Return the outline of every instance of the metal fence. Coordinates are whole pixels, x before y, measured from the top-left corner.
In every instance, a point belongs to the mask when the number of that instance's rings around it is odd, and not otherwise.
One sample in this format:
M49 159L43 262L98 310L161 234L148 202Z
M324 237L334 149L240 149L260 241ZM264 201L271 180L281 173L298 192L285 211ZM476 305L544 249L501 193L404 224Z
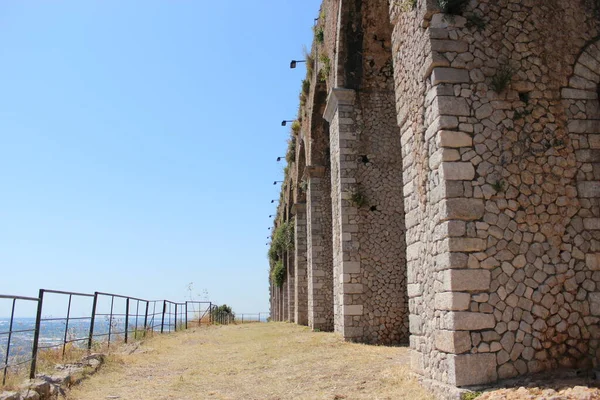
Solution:
M35 377L39 353L54 350L62 354L63 359L69 346L90 352L97 343L110 347L111 343L141 339L151 332L167 333L187 329L191 324L198 325L215 323L220 324L255 322L267 322L268 313L242 314L237 318L231 313L220 312L219 306L210 302L191 301L177 302L166 300L148 300L110 293L96 292L92 294L40 289L38 298L4 295L0 295L0 301L9 302L10 315L7 327L0 323L0 368L4 385L10 370L21 368L28 363L30 379ZM16 307L21 303L29 303L36 311L36 320L22 326L15 326ZM48 316L43 307L52 299L53 309L64 308L64 312L58 316ZM15 335L19 335L19 350L14 352Z

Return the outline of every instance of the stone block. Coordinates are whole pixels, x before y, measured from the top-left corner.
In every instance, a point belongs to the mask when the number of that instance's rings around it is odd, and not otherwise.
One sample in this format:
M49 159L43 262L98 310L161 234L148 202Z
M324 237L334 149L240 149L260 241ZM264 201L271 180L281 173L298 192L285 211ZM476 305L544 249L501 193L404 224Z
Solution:
M439 67L433 69L432 76L432 84L437 85L441 83L469 83L470 80L468 71L464 69L450 68Z
M447 246L447 250L451 252L478 252L486 250L487 246L486 240L477 238L451 237L446 240Z
M363 286L362 284L350 283L346 283L344 284L343 285L342 290L344 294L362 294L363 292Z
M363 305L343 305L342 308L342 312L344 316L359 316L363 315Z
M432 51L441 52L453 52L462 53L468 51L468 43L463 41L455 40L451 40L431 39L431 45Z
M485 210L483 200L479 199L459 198L453 198L451 199L447 199L442 203L441 220L449 220L454 219L468 221L477 220L483 217ZM600 182L599 181L598 190L600 194Z
M591 315L596 316L600 316L600 292L592 292L588 294L589 298L590 310Z
M448 353L459 354L469 351L471 348L471 340L470 333L466 331L454 331L440 330L435 332L435 345L438 350Z
M600 197L600 181L582 181L577 183L577 188L579 196L583 198L591 198Z
M589 134L588 137L588 142L591 149L600 149L600 134Z
M417 297L419 296L423 293L422 286L421 284L409 284L407 285L407 289L408 297L411 298Z
M456 131L449 131L443 130L438 133L438 146L443 147L457 148L464 147L468 147L472 146L473 142L472 137L468 134L464 132Z
M407 260L409 261L413 260L417 260L419 257L421 249L421 242L417 242L412 244L407 247Z
M597 99L598 95L595 90L592 91L588 90L584 90L569 88L563 88L561 92L562 98L567 99L579 99L583 100L588 99Z
M581 149L583 150L578 150L575 152L577 161L585 163L595 163L600 162L600 150L594 149Z
M469 255L461 253L456 253L445 251L436 256L435 262L436 262L435 270L439 271L449 269L462 269L468 267L468 263Z
M470 293L444 292L442 293L437 293L435 296L435 307L437 310L456 311L461 311L468 310L470 303Z
M600 120L572 120L568 122L568 129L570 133L600 133Z
M415 372L416 373L423 375L425 374L425 369L424 356L422 353L412 349L411 354L411 370Z
M443 272L443 290L456 292L467 291L482 291L489 290L491 281L491 272L487 270L459 269L451 269Z
M600 253L593 253L591 254L586 254L586 265L589 270L596 271L600 271Z
M587 230L600 230L600 218L584 218L583 221L584 228Z
M422 333L421 326L421 320L420 316L414 314L410 314L409 317L409 327L410 333L414 335L418 335Z
M429 126L426 131L425 139L428 140L438 133L441 130L455 129L459 126L458 118L454 116L443 115L436 118Z
M476 330L491 329L495 327L496 323L493 314L486 314L475 312L449 312L446 317L447 323L446 325L448 329L455 330L466 330L464 331Z
M474 179L475 175L475 170L471 162L442 162L440 167L441 171L441 179L448 180L463 180L470 181Z
M452 96L438 96L436 99L437 108L440 115L461 116L470 116L470 108L465 99Z
M449 383L458 386L465 386L485 384L494 382L498 379L496 367L497 367L495 354L491 353L483 353L479 354L452 355L448 357L447 361L448 365L448 375Z
M360 273L361 271L360 262L356 261L357 262L348 261L344 261L342 264L342 273L352 274L353 273Z

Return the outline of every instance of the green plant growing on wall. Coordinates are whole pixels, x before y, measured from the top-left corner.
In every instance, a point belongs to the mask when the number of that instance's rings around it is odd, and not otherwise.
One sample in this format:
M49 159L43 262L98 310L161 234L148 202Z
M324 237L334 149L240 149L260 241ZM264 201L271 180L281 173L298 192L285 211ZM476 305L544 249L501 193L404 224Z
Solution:
M271 282L277 286L277 287L281 287L284 284L286 272L282 260L278 260L275 264L271 272Z
M311 79L313 75L314 71L315 58L313 57L312 53L308 51L308 50L304 45L303 50L304 59L306 60L305 66L306 64L306 71L307 79Z
M299 120L296 120L292 123L291 128L293 132L293 133L297 135L301 130L301 124Z
M351 193L350 200L357 208L361 208L368 205L368 200L366 196L360 187L358 187Z
M326 12L324 8L321 8L320 10L319 17L318 17L320 21L325 21L326 17Z
M286 154L286 160L288 164L288 165L295 161L296 151L296 140L294 136L292 136L288 141L288 148ZM284 172L287 174L286 170Z
M322 26L319 25L314 27L315 41L319 44L323 44L324 42L324 30Z
M495 191L497 193L504 191L505 183L505 182L500 180L496 180L491 186Z
M461 15L469 2L469 0L437 0L440 9L443 13L453 15Z
M478 392L478 391L476 392L470 392L462 394L461 399L464 400L474 400L483 394L483 392Z
M397 1L393 3L398 6L399 6L401 11L403 12L407 12L411 11L415 9L417 5L417 0L404 0L400 1Z
M319 81L324 82L326 82L330 74L331 68L331 61L330 59L327 55L323 54L320 57L320 61L322 65L322 66L319 72Z
M308 181L307 181L303 179L300 183L299 186L299 187L303 192L307 192L308 186Z
M513 70L509 67L505 65L505 66L500 67L496 73L492 78L491 85L492 90L496 92L496 93L500 93L506 89L510 83L512 79L513 74Z
M467 21L466 23L466 27L470 29L475 28L479 31L480 31L484 30L486 26L486 22L485 21L482 17L477 14L472 13L466 16Z
M311 84L309 79L304 79L302 82L302 92L304 95L308 95L309 93Z

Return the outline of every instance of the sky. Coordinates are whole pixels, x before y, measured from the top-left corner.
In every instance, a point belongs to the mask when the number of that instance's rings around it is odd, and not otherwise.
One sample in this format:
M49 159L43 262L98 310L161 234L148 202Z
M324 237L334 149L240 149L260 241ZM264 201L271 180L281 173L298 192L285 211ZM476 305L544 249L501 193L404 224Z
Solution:
M101 291L149 299L204 300L230 304L236 313L268 312L268 284L267 237L279 189L272 181L282 179L284 163L276 163L276 157L285 155L289 128L281 127L280 121L296 117L300 86L305 74L304 63L294 70L289 69L290 59L301 59L303 46L311 47L313 19L319 14L319 0L219 0L2 0L0 10L0 294L36 297L40 288L90 293ZM57 315L63 313L63 301L49 299L43 313ZM6 302L0 302L0 316L6 315Z

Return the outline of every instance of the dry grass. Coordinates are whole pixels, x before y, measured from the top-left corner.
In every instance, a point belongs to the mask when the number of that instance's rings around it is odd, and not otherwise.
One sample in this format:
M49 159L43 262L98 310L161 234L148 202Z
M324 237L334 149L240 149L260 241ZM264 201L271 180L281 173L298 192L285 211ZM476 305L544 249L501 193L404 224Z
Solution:
M158 399L399 399L423 400L431 398L409 374L407 364L408 350L404 348L376 347L342 342L339 336L329 333L313 333L307 328L285 323L270 323L204 327L192 329L172 335L157 336L148 340L134 354L125 354L102 369L100 373L72 390L68 399L75 400L117 398L121 400Z

